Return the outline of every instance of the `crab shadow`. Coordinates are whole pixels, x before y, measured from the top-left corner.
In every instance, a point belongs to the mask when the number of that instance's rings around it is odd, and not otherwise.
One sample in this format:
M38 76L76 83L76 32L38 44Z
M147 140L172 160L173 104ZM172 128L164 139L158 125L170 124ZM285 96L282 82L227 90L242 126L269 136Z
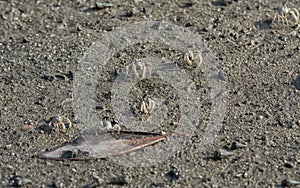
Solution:
M268 29L272 29L271 23L272 25L272 19L267 19L265 20L261 20L254 23L254 25L257 29L261 30Z
M292 85L298 90L300 90L300 75L298 75L296 79L292 81Z

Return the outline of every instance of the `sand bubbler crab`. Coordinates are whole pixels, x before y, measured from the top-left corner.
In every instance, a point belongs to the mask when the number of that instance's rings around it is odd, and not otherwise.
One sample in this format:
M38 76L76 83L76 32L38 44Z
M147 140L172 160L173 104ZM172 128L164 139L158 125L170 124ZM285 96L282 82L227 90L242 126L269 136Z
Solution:
M288 1L286 1L282 7L278 8L277 12L274 17L272 21L272 23L276 21L277 20L281 22L281 23L285 25L289 25L289 19L293 20L292 21L292 25L293 27L298 25L299 23L299 13L297 9L295 8L288 8L287 5Z
M129 65L125 67L126 77L126 78L130 75L129 71L132 71L133 75L136 79L144 79L148 76L146 75L151 75L151 65L147 64L149 63L138 62L134 62Z
M61 132L66 132L67 129L72 127L72 124L69 118L62 116L56 115L52 117L51 116L49 123L48 122L48 127L52 130L57 130Z
M107 131L114 132L118 132L118 134L121 130L121 126L120 128L118 121L113 118L111 121L107 118L104 118L103 122L102 120L102 125L106 130Z
M153 100L149 97L144 97L141 102L140 109L141 113L144 115L148 115L152 113L155 106L155 104L154 100Z
M178 58L176 59L178 60L182 62L183 62L189 66L193 66L197 59L200 62L197 65L197 66L202 63L203 59L200 53L201 52L194 52L190 49L189 48L187 52L183 52L179 54L177 54Z

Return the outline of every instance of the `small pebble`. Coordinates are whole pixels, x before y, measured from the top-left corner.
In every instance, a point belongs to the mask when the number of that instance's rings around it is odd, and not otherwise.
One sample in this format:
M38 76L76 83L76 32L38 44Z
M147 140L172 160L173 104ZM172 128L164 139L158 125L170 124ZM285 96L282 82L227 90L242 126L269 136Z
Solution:
M52 75L45 75L41 77L43 79L47 81L52 81L56 78Z
M9 185L15 187L19 187L23 186L27 184L31 184L34 182L30 179L22 176L18 176L16 175L12 177L11 177L9 181Z
M105 183L105 181L101 178L98 176L97 175L94 171L93 176L94 179L96 183L97 182L98 185L101 185Z
M295 80L294 80L292 84L293 84L296 89L300 90L300 76L299 74Z
M289 168L293 168L295 166L293 164L289 162L285 162L284 165L284 167Z
M29 125L22 125L20 129L20 130L25 132L26 131L32 130L33 128L33 126Z
M5 145L5 149L8 150L12 148L12 144L7 144L9 145Z
M152 183L151 182L150 187L165 187L165 184L160 182L158 183Z
M222 149L220 149L216 151L215 150L213 158L216 159L222 159L227 158L236 154L233 152Z
M206 27L205 28L204 30L207 32L209 32L213 30L213 26L214 25L210 24Z
M233 141L230 147L231 150L240 149L245 148L248 146L245 144L243 144L236 141Z
M291 180L287 179L284 179L281 183L282 186L284 187L288 187L298 185L300 185L300 181Z
M175 181L179 179L179 177L178 173L175 172L174 169L172 169L167 173L164 175L170 179L170 181Z
M108 8L113 7L113 4L105 2L96 2L95 4L98 9Z
M104 120L106 121L101 122L103 123L103 127L107 129L107 130L112 129L112 125L110 121Z
M127 184L128 184L128 182L125 176L117 176L119 177L115 177L111 179L108 183L108 184L117 185L123 186Z
M250 175L246 172L243 173L243 178L248 178L249 176Z
M106 182L101 178L100 178L94 171L93 176L94 181L93 182L89 184L84 186L83 188L90 188L103 187L103 186Z

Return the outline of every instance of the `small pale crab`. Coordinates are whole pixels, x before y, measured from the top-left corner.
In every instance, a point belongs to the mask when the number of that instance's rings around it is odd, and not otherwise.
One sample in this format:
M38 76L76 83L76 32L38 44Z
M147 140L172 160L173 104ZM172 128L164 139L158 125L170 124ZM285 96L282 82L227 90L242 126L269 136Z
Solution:
M135 74L136 78L139 78L144 79L146 75L146 68L145 64L141 62L137 62L138 69L137 68L134 62L132 65L133 73ZM140 70L141 72L141 74L138 73L138 70Z
M103 122L102 120L102 124L104 128L108 131L113 131L113 132L115 131L119 133L121 131L121 127L119 126L117 121L113 119L113 120L112 122L107 120L106 118Z
M149 97L144 97L144 99L142 99L140 107L140 112L141 110L142 114L146 115L151 114L155 106L155 104L154 100L153 100Z
M72 127L72 124L69 118L62 116L54 115L56 116L51 117L49 123L48 122L48 127L52 129L61 131L62 132L66 132L67 129Z
M197 60L199 61L198 65L202 63L203 59L200 53L201 52L194 52L190 49L188 49L188 52L184 52L177 55L178 56L178 60L179 60L183 62L189 66L192 66L195 61Z
M281 22L281 23L285 25L289 25L289 18L293 19L292 20L292 26L297 26L299 23L299 13L297 9L295 8L288 8L286 5L288 1L286 2L285 2L283 6L279 8L278 8L277 12L274 17L272 21L272 23L276 21L277 20Z
M126 78L129 74L129 69L131 69L133 73L135 78L139 79L143 79L147 77L146 76L147 72L151 75L151 71L149 67L147 71L147 66L146 63L140 62L135 62L137 63L132 63L129 65L125 67L126 71Z

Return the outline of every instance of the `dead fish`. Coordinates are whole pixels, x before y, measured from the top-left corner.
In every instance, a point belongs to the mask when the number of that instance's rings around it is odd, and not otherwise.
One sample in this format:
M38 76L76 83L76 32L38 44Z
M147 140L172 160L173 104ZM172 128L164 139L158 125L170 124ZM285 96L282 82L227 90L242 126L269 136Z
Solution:
M43 159L58 160L66 160L64 159L73 160L83 160L105 158L115 156L135 151L154 144L165 139L166 137L164 134L160 133L138 132L121 130L117 135L123 134L125 138L117 138L113 137L111 133L104 133L98 136L89 136L79 137L73 142L66 143L62 145L45 152L40 153L36 157Z

